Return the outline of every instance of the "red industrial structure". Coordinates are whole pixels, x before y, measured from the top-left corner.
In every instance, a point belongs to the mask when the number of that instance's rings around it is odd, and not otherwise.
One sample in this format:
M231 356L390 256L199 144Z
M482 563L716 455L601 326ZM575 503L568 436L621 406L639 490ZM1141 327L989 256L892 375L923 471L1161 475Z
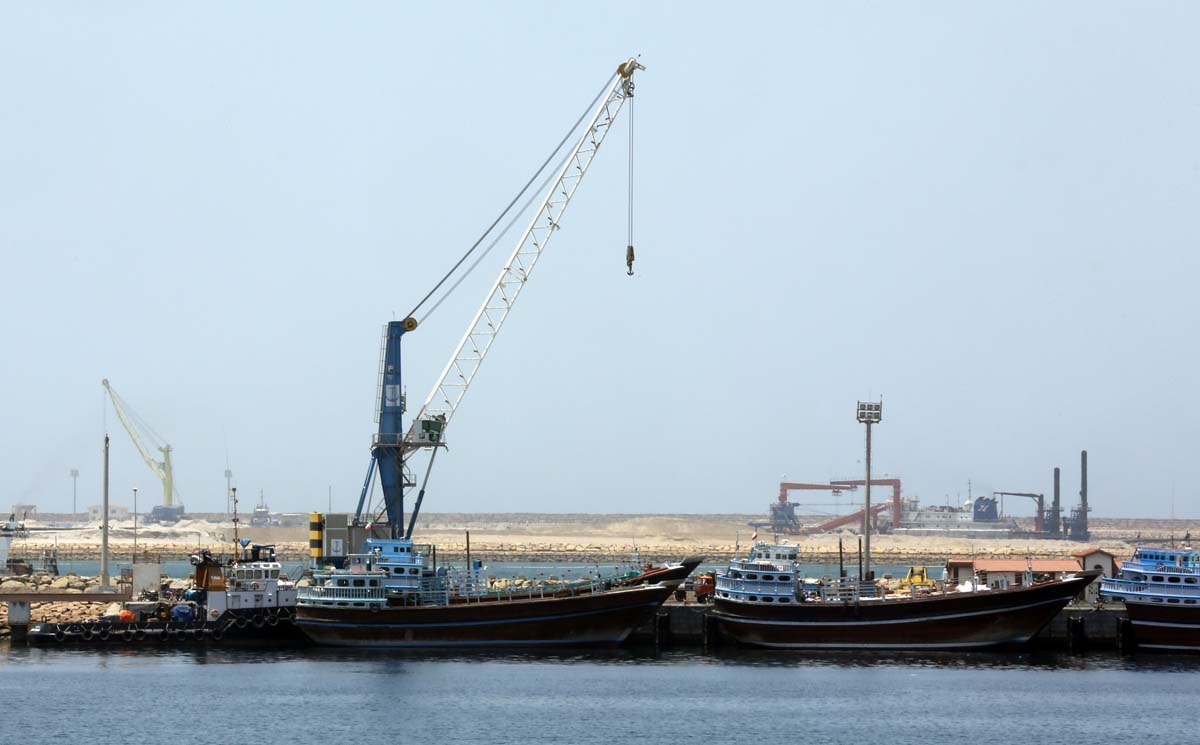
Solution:
M897 477L887 479L870 479L871 486L892 486L892 501L891 505L892 529L900 527L901 509L901 481ZM856 487L865 485L865 480L860 479L856 480L850 480L830 481L832 485L847 487ZM858 520L863 516L860 510L857 514Z

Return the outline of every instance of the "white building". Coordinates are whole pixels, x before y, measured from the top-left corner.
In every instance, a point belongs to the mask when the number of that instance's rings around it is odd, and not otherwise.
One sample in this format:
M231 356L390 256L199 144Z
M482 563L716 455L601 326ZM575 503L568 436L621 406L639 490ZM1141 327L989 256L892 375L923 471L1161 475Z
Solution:
M112 521L130 519L131 515L129 507L124 505L113 504L109 504L109 519ZM98 522L102 519L103 505L95 505L88 508L88 518L89 522Z

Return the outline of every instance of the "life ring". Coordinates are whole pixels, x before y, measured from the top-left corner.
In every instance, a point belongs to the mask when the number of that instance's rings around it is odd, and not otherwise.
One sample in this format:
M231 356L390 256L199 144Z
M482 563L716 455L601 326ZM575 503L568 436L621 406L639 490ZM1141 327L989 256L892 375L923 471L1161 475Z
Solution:
M102 641L108 640L110 635L110 629L106 626L101 626L96 633L97 638Z
M85 641L90 641L93 636L93 632L91 626L86 626L82 628L80 634L81 638ZM58 633L61 635L61 632Z
M216 620L220 615L221 611L214 609L209 612L210 619Z

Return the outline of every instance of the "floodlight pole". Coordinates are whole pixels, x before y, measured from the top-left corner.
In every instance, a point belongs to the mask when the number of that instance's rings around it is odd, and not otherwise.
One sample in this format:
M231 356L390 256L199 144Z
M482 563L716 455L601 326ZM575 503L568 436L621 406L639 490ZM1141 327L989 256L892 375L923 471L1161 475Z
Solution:
M857 408L857 420L865 425L866 429L865 460L865 483L863 519L862 531L863 537L863 565L860 575L860 580L869 580L874 578L870 560L871 474L871 442L872 424L877 423L881 420L881 402L865 402L859 401Z
M77 505L77 479L80 471L76 468L71 468L69 474L73 481L73 494L72 507L73 521L78 514Z

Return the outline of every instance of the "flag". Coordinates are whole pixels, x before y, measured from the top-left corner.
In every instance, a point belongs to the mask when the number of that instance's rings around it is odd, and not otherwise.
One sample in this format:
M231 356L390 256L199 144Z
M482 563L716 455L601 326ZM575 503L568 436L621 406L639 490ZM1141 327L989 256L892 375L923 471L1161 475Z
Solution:
M751 537L751 541L756 541L758 537L758 532L757 527Z

